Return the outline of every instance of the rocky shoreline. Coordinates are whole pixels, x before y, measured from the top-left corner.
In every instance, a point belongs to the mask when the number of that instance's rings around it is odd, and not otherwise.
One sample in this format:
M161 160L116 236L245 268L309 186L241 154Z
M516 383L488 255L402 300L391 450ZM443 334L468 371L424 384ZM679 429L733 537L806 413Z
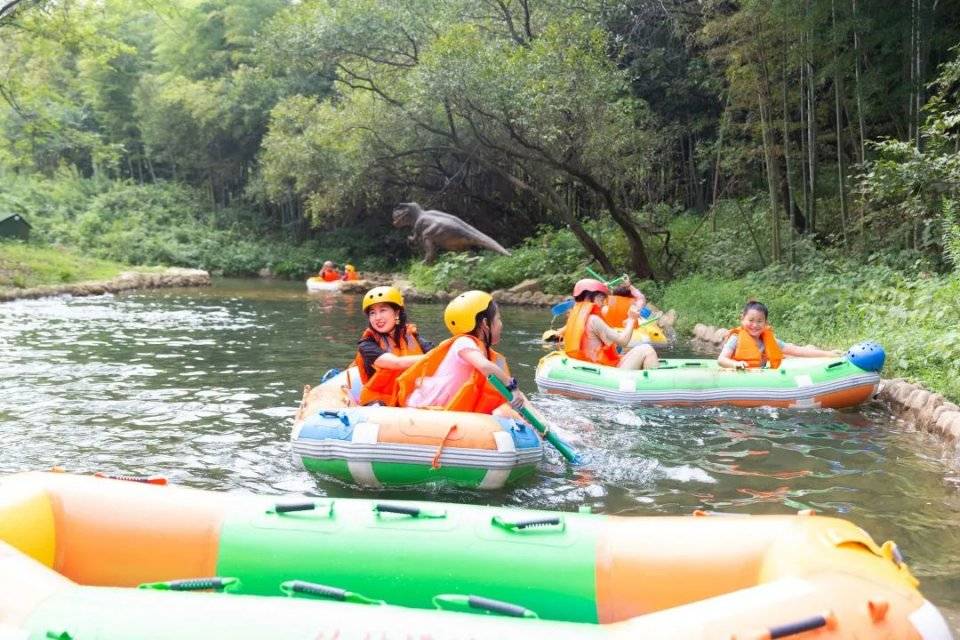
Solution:
M210 286L210 275L207 271L196 269L168 268L163 271L153 272L124 272L111 280L55 285L48 285L23 289L12 289L0 290L0 303L20 299L31 299L61 295L84 296L99 295L139 289L177 287Z
M429 293L419 291L407 280L398 274L371 274L365 279L343 283L340 289L340 293L362 294L374 286L391 285L400 289L406 299L415 302L447 302L460 292L439 292ZM554 305L564 300L568 296L543 293L540 289L540 282L534 279L522 281L509 289L494 290L491 294L498 303L546 307Z
M877 396L896 417L912 422L919 429L931 433L949 442L960 443L960 407L946 398L941 394L927 390L922 385L899 378L881 380ZM693 331L693 340L696 347L717 352L728 330L697 323Z

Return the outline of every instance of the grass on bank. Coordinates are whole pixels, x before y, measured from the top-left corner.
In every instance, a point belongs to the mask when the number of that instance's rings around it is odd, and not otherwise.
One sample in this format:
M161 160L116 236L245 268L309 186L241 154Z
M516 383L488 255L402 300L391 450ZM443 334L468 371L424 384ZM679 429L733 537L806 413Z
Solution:
M71 250L61 247L39 246L12 241L1 241L0 246L0 289L23 289L43 285L55 285L89 281L108 280L132 268L116 262L81 256Z

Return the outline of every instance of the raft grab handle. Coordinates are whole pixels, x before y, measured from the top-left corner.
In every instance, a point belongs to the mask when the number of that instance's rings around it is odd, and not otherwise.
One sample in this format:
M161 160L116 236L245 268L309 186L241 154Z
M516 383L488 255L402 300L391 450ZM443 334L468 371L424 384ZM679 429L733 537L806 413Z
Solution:
M315 502L311 501L304 501L302 502L289 502L277 503L272 507L266 511L267 514L284 515L284 514L318 510L321 507L326 509L325 517L329 518L333 518L334 514L334 501L319 505Z
M168 481L166 477L156 475L150 476L146 476L119 474L109 474L105 472L97 472L93 475L98 478L102 478L147 484L160 485L167 485Z
M382 605L385 601L370 598L341 588L300 580L290 580L281 583L280 590L289 597L304 596L322 598L359 604Z
M432 599L433 604L436 609L442 610L461 611L478 610L483 612L518 618L538 619L540 617L535 612L522 606L498 600L472 595L467 596L456 594L439 594Z
M439 511L429 511L413 506L392 504L378 503L372 508L378 518L385 514L390 514L405 515L414 518L446 518L447 514L445 510Z
M145 589L171 591L190 591L209 590L231 592L236 591L240 586L240 580L234 577L215 577L211 577L180 579L148 583L143 583L137 586L140 589Z
M581 370L590 372L599 375L600 371L599 367L592 366L588 365L574 365L572 368L576 370Z
M836 616L831 610L823 613L769 628L767 630L746 635L733 635L731 640L773 640L790 637L821 628L834 629L837 624Z
M565 532L565 522L562 516L552 516L536 518L530 518L518 520L506 520L498 515L491 518L491 524L498 527L511 532L523 531L528 529L546 527L556 527L558 532Z

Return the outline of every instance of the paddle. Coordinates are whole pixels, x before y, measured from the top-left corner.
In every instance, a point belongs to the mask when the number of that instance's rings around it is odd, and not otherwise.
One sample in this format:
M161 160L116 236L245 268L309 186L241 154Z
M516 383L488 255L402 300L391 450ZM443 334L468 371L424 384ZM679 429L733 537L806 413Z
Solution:
M582 464L582 458L575 452L571 449L569 445L559 438L556 433L549 429L524 405L520 410L521 415L543 435L545 439L553 445L563 456L568 461L574 465ZM488 380L508 402L512 402L513 398L512 392L493 374L488 376Z
M569 298L551 307L551 313L554 318L563 314L567 312L572 309L576 302L573 298Z

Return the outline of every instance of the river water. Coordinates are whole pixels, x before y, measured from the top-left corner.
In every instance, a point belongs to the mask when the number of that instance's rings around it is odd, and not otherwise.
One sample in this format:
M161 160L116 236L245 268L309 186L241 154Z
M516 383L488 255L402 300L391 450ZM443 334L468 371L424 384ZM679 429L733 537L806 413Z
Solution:
M293 463L288 439L303 384L316 384L325 369L347 365L364 325L359 296L307 293L301 284L221 279L209 288L143 291L114 296L28 300L0 304L0 473L62 466L71 471L160 474L179 484L210 489L354 496L371 494L306 473ZM896 539L927 597L940 606L955 629L960 627L960 464L955 450L893 418L876 404L854 411L711 408L705 409L638 408L531 394L539 407L587 457L588 464L574 473L552 449L535 479L500 493L432 488L379 493L390 498L417 498L573 510L587 504L596 512L627 515L688 514L699 508L731 513L784 514L807 508L848 519L865 528L876 540ZM538 338L551 321L548 310L506 307L502 350L528 394L532 390L536 361L545 353ZM427 339L445 338L441 304L414 304L410 315ZM669 355L690 356L680 347Z

